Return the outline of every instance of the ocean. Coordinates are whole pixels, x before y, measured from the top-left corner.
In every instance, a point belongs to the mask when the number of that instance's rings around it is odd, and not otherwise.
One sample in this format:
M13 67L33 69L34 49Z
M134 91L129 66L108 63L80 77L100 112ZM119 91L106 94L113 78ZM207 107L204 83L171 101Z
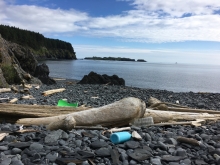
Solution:
M81 80L84 75L88 75L92 71L93 71L99 74L104 74L111 75L115 74L124 79L125 81L125 85L128 86L143 88L154 89L167 90L177 92L205 92L220 93L220 66L216 65L184 64L169 64L159 63L137 62L115 61L86 60L63 60L59 61L53 60L49 60L47 61L40 61L47 64L50 70L50 77L56 77L70 79Z

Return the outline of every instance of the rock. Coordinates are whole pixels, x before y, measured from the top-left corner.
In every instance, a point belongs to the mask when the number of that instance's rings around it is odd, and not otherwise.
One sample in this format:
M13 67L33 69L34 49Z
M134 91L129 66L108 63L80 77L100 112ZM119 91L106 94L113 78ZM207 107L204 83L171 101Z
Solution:
M186 158L186 156L175 156L169 155L166 155L162 156L162 160L161 158L162 161L171 162L176 162L182 160Z
M44 140L45 143L50 143L48 144L53 143L57 143L58 139L60 139L62 136L63 131L61 130L56 130L58 131L54 131L47 135Z
M101 148L95 151L95 153L97 156L104 157L110 156L110 150L107 148L103 148L105 147Z
M142 137L136 132L138 131L133 131L132 133L132 137L137 140L142 140Z
M0 164L3 165L10 165L11 163L11 158L7 158L3 160L2 160Z
M35 143L31 144L29 148L31 149L29 150L34 150L38 151L43 149L43 145L38 143Z
M90 145L91 148L96 149L104 147L106 147L108 144L105 142L97 140L97 141L92 142Z
M133 159L139 161L143 161L150 158L151 157L153 157L153 155L148 151L147 150L138 148L139 149L135 149L134 152L130 153L128 153L128 157L129 156Z
M58 157L58 153L57 152L53 152L46 155L47 160L48 158L51 162L55 162L55 161Z
M56 81L49 77L49 67L44 63L42 64L37 66L35 72L34 71L34 76L41 80L41 82L48 85L55 84L56 82Z
M105 74L103 75L98 74L94 72L90 72L89 74L84 76L81 81L78 82L78 84L102 84L117 85L123 85L124 87L125 83L125 80L123 78L119 78L117 75L109 76Z
M9 145L10 147L14 147L22 149L29 147L31 144L30 142L13 142L15 143L10 143Z
M13 155L19 154L23 151L21 149L17 148L13 148L11 152Z
M130 140L130 141L125 142L126 147L130 149L134 149L139 147L139 142L134 141Z

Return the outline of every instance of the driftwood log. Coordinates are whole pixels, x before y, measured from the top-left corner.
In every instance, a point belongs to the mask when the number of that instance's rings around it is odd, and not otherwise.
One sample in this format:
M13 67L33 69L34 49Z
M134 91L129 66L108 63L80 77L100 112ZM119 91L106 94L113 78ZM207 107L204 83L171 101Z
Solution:
M21 119L17 121L18 124L29 125L38 125L42 124L47 125L47 128L51 130L58 129L70 130L76 126L89 126L93 125L112 126L120 126L127 125L131 122L136 118L140 118L143 117L146 109L146 103L137 98L131 97L114 102L114 103L97 108L93 108L88 110L72 113L70 114L51 117L41 118L34 118Z
M11 91L11 88L0 88L0 93L9 92Z
M168 122L171 121L196 121L197 119L212 120L216 120L220 119L220 114L215 114L203 113L185 112L180 112L166 111L158 110L146 109L146 111L144 117L153 117L154 123Z
M42 94L45 96L47 96L55 93L62 92L66 90L65 88L58 88L60 89L55 89L44 91Z
M71 107L63 107L44 105L34 105L16 104L9 104L3 103L1 104L0 105L0 122L5 122L16 123L17 120L23 118L31 118L48 117L62 115L85 110L90 109L89 107L79 107L75 108Z

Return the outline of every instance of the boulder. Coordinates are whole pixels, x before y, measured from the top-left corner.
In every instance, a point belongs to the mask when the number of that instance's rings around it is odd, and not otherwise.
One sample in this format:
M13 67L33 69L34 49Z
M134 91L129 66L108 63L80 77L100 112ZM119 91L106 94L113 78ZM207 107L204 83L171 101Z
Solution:
M49 67L44 63L42 64L41 64L37 66L35 71L34 76L41 80L41 82L48 85L55 84L56 82L56 81L49 77Z
M109 76L105 74L103 75L98 74L94 72L90 72L89 74L84 76L81 81L78 82L78 84L102 84L117 85L123 85L124 87L125 83L125 80L122 78L120 78L116 75Z

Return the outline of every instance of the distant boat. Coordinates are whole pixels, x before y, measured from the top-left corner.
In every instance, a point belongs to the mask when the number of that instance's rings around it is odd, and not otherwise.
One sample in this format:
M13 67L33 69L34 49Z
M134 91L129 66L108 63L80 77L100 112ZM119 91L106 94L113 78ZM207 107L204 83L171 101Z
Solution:
M177 64L177 63L178 62L174 63Z

